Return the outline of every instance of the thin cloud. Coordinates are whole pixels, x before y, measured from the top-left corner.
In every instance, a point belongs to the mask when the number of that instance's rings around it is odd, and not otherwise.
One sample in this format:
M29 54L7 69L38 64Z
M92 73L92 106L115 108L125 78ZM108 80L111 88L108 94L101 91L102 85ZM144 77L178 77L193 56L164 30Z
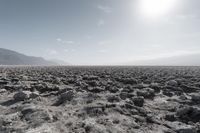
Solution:
M97 52L101 53L105 53L109 52L105 49L102 49Z
M112 11L112 9L110 7L101 5L98 5L97 8L102 11L106 13L111 13Z
M60 38L55 39L59 42L62 42L62 39Z
M64 52L68 53L69 52L75 52L77 50L73 49L64 49Z
M64 43L72 44L76 42L73 41L64 41Z
M51 49L47 49L46 51L48 55L57 55L59 53L55 50Z
M66 53L70 51L68 49L64 49L64 53L65 51Z
M86 35L85 38L89 40L93 38L92 37L91 35Z
M98 45L109 45L113 43L113 41L109 40L105 40L107 41L102 41L98 42Z
M100 19L97 24L99 26L103 26L105 23L106 22L102 19Z
M57 40L57 42L64 44L74 44L76 42L72 41L69 41L71 40L66 41L60 38L55 39Z
M166 58L175 57L187 55L199 54L200 52L200 51L192 51L180 50L176 50L174 51L168 52L164 52L159 54L155 54L143 56L139 56L138 55L137 60L148 60L157 59Z
M181 15L177 15L176 18L179 19L184 20L193 19L197 19L198 18L197 15L193 14L179 14Z

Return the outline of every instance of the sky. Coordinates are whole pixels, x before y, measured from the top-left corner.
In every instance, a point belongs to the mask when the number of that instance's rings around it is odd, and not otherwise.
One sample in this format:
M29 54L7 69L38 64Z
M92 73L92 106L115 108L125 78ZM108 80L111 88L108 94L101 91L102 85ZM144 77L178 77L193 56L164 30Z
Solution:
M156 59L183 55L198 54L200 53L200 0L0 0L0 47L9 49L33 56L39 56L48 59L59 59L75 65L104 65L138 61Z

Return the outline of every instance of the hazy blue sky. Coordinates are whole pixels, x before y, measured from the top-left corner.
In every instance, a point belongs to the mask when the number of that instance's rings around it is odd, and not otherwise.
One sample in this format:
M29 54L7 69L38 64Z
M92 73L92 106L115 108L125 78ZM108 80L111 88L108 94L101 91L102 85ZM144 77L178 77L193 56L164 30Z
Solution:
M159 5L158 0L147 0L153 2L149 4L145 4L141 2L146 0L0 0L0 47L14 50L28 55L41 56L47 59L60 59L73 64L108 64L133 61L175 56L191 54L200 52L200 0L174 0L176 3L168 3L164 5Z

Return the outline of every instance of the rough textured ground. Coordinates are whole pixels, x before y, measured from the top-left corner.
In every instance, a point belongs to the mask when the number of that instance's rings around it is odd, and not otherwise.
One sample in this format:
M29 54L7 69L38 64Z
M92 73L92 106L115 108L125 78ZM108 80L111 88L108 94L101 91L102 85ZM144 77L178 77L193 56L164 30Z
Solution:
M0 133L79 133L200 133L200 67L0 67Z

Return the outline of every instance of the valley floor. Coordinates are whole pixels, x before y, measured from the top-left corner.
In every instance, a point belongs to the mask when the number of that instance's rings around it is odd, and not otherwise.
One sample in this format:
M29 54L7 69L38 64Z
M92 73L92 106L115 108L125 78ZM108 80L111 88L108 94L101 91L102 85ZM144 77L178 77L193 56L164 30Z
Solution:
M200 67L111 67L24 67L0 67L0 133L89 133L200 133Z

